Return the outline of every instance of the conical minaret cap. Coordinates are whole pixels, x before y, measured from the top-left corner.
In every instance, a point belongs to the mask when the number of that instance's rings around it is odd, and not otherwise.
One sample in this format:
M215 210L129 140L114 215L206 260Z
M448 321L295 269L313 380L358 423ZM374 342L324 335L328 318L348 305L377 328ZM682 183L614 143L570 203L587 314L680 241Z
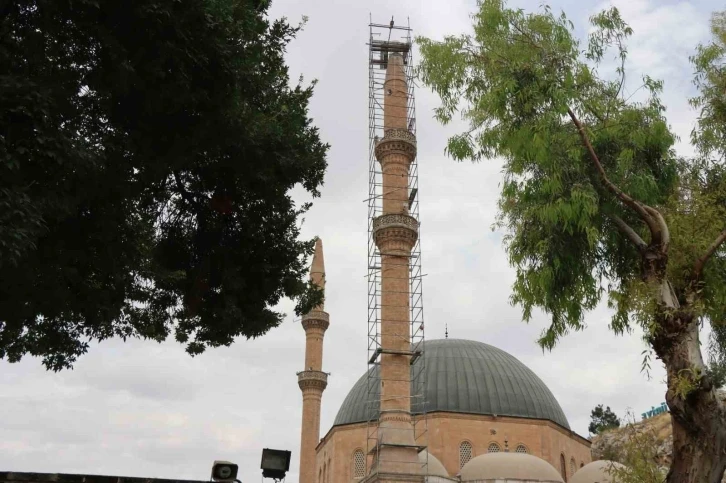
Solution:
M325 288L325 268L324 261L322 239L317 238L310 271L310 279L321 288Z

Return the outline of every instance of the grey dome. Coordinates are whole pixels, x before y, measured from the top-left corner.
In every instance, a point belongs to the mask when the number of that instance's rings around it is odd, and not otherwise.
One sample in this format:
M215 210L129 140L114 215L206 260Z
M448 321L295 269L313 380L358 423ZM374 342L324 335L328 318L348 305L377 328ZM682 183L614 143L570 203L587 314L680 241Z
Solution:
M481 454L467 462L461 470L460 474L462 482L484 482L510 480L533 482L562 483L563 479L557 470L545 460L529 454L498 452Z
M604 460L599 460L590 463L578 469L571 479L572 483L609 483L613 481L617 475L611 475L611 469L622 469L627 468L623 465L614 461Z
M437 458L426 450L422 450L418 455L419 463L427 465L427 472L428 476L448 477L449 476L445 468L438 458Z
M475 341L456 339L429 340L425 344L426 412L437 411L519 417L550 420L566 429L570 429L567 419L556 399L540 378L526 366L507 352L487 344ZM379 412L379 387L375 384L372 404L367 404L367 377L365 373L355 384L344 400L334 421L334 426L366 421ZM421 362L420 358L414 365L413 371L417 370ZM378 377L379 369L376 365L373 376Z

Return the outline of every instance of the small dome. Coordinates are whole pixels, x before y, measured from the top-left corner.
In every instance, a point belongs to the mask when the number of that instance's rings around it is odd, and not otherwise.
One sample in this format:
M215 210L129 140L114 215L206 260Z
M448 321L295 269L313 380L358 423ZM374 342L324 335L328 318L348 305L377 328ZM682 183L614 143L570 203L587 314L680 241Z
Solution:
M428 456L428 475L433 476L448 477L448 473L443 465L436 457L424 450L419 453L419 462L423 464L426 463L426 459Z
M462 482L473 482L485 480L506 479L515 479L540 482L563 483L563 480L558 471L546 461L530 454L518 453L499 452L497 453L488 453L477 456L464 465L460 473Z
M625 466L616 462L605 460L598 460L590 463L579 469L574 475L571 480L571 483L610 483L614 478L609 474L609 470L614 467L617 468L625 468Z

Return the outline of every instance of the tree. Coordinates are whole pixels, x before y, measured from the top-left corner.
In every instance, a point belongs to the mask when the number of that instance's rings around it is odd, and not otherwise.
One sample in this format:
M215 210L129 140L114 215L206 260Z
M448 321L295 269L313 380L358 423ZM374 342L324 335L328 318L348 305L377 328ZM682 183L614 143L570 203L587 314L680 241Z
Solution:
M653 428L646 427L640 428L636 425L633 415L629 413L628 420L623 429L625 438L622 444L620 462L625 466L621 467L614 465L607 469L614 482L623 483L663 483L666 479L666 472L662 470L659 461L663 459L661 440Z
M620 427L620 419L611 410L609 406L604 410L602 404L600 404L591 411L591 421L588 430L591 434L599 434L606 430Z
M231 344L235 336L258 337L280 323L283 315L271 309L283 296L295 299L298 314L317 304L322 294L305 281L305 257L312 253L314 242L299 239L299 222L311 204L297 206L288 192L299 184L315 197L323 180L327 148L307 114L313 85L291 87L283 55L287 44L301 28L265 17L269 3L249 0L144 0L130 3L122 0L26 0L3 3L0 31L0 358L14 363L26 355L39 356L50 370L68 369L91 342L115 336L165 340L172 332L193 356L206 348Z
M708 45L698 47L696 55L691 59L696 68L695 82L702 95L690 100L693 107L701 110L701 115L698 120L698 129L693 130L692 141L704 156L713 156L723 160L726 136L725 138L726 115L722 94L726 88L726 74L723 63L726 56L726 13L720 12L712 15L711 26L713 41ZM726 386L726 326L721 318L721 324L712 324L709 345L709 361L707 372L716 387ZM710 168L706 175L711 177L711 185L718 182L723 174ZM723 255L716 252L715 256Z
M618 334L630 332L636 323L642 327L650 350L664 363L667 373L667 400L674 426L674 458L668 476L668 482L719 482L726 467L726 408L704 363L699 340L700 323L721 327L726 321L726 173L723 160L726 125L722 105L723 41L702 48L695 60L702 118L694 135L701 152L695 160L678 157L673 149L675 137L667 125L658 95L663 83L644 76L641 100L623 97L622 87L625 77L626 42L632 31L614 8L591 17L592 29L584 49L573 35L574 25L563 15L555 16L547 6L535 14L508 8L499 0L482 0L473 18L473 35L447 37L441 42L418 38L422 54L419 77L442 98L435 117L447 124L459 110L471 126L448 141L447 153L457 160L499 157L505 162L498 225L508 230L504 243L516 274L511 301L521 306L527 322L537 308L550 315L550 323L538 343L550 351L562 336L585 327L584 317L606 294L614 313L610 326ZM597 71L605 54L614 50L619 60L615 78L602 76Z
M654 428L647 425L638 425L635 421L634 415L630 411L626 416L626 423L623 429L624 438L618 451L620 458L612 460L625 465L621 467L612 464L608 469L614 483L663 483L666 479L666 472L661 467L660 462L668 456L663 453L662 442Z

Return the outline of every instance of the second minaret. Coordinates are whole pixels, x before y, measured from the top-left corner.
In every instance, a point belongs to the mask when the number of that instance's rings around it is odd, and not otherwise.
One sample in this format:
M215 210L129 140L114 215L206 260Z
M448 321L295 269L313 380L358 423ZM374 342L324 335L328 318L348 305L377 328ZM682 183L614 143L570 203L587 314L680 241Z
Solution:
M322 394L327 385L327 373L322 372L323 342L324 335L329 325L329 314L325 311L323 302L301 318L306 337L305 360L305 370L298 373L298 383L303 395L302 422L300 452L300 468L299 483L315 483L316 448L319 438L321 403ZM321 289L325 290L325 268L324 263L322 241L317 239L312 263L310 271L310 279Z

